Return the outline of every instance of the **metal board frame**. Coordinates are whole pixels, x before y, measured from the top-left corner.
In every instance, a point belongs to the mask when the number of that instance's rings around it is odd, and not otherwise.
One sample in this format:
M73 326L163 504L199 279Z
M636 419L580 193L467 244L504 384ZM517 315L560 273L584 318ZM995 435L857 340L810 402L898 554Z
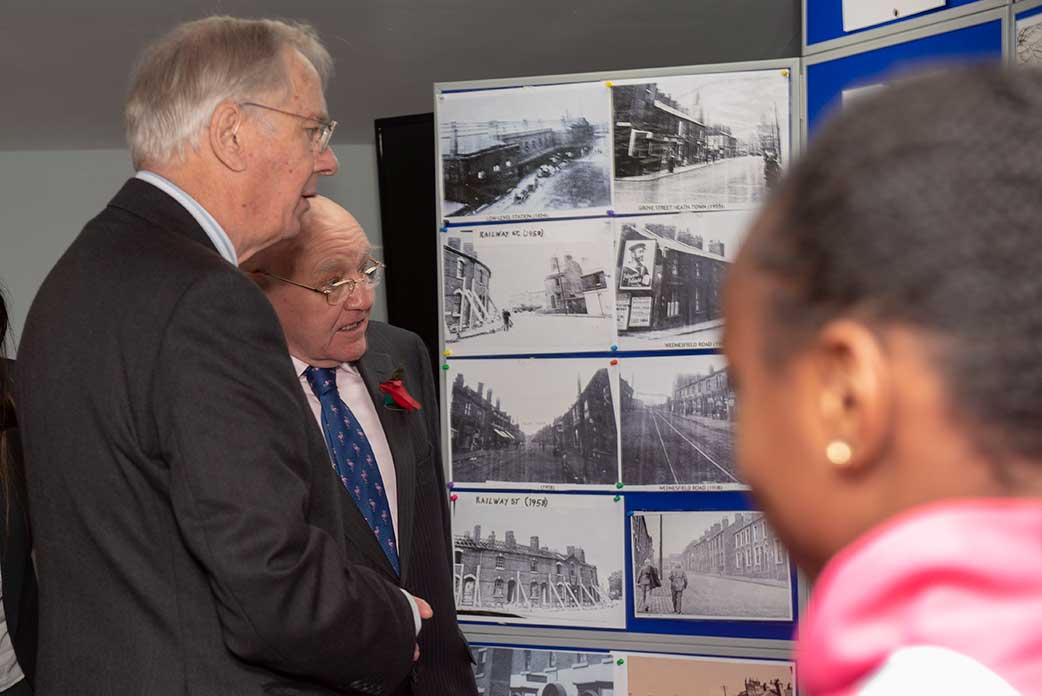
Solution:
M1002 55L1004 60L1008 60L1011 52L1012 30L1010 26L1010 9L1007 5L998 8L937 22L932 22L918 29L894 33L871 40L847 44L839 48L805 57L801 62L802 100L800 121L802 125L801 143L805 145L808 135L807 131L809 117L807 99L809 87L807 80L807 70L810 66L901 44L999 20L1002 22ZM1042 4L1042 0L1030 0L1031 3Z
M620 650L728 657L742 657L792 660L793 641L675 634L630 632L624 629L583 629L477 623L460 623L461 628L469 641L482 644L564 647L575 649ZM442 217L442 194L443 182L439 133L439 95L446 93L501 88L620 80L649 77L663 77L752 70L790 70L790 158L798 156L803 146L803 82L800 58L779 59L627 70L435 83L433 89L437 181L434 202L438 229L434 231L439 276L438 297L439 345L443 367L447 367L450 354L445 348L445 300L442 286L445 269L441 232L446 224ZM450 435L449 390L451 386L448 370L441 369L441 451L446 480L450 481L449 439ZM798 616L802 614L809 596L808 582L800 573L797 579ZM586 357L612 356L612 353L585 353ZM541 357L573 356L567 353ZM509 357L530 357L524 354Z
M904 21L809 45L807 43L807 0L802 0L802 57L807 58L825 52L888 38L898 34L926 29L937 24L998 8L1002 8L1010 5L1010 0L981 0L977 2L923 15L917 15ZM838 3L843 0L833 0Z

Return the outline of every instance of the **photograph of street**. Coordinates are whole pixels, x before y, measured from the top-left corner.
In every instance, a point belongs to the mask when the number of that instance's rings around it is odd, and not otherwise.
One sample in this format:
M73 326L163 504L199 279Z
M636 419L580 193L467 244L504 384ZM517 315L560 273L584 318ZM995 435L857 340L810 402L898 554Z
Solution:
M637 512L631 518L631 543L633 566L634 617L643 618L792 621L791 572L788 554L766 522L762 513L753 511Z
M792 662L769 660L750 660L625 653L613 653L613 657L622 660L616 671L616 682L619 694L630 696L794 696L796 687L795 668Z
M756 207L777 182L790 157L790 79L788 70L762 70L617 81L613 86L614 209L619 212L648 212L658 210L712 210Z
M492 359L452 361L449 375L451 387L449 391L451 480L461 484L513 485L555 484L556 488L614 486L619 480L615 371L607 359Z
M1042 65L1042 10L1026 18L1018 18L1016 22L1016 35L1015 52L1017 64Z
M595 653L499 647L470 644L475 661L474 670L479 694L483 696L542 696L567 696L574 693L583 696L614 696L614 659L610 653Z
M481 226L443 233L443 274L445 345L457 356L471 356L590 351L606 351L615 341L615 309L611 222L607 220L582 220L563 222L542 221Z
M456 605L460 618L468 621L618 628L625 627L624 544L624 502L609 495L572 495L535 492L506 493L490 492L457 492L453 503L454 569Z
M738 478L734 459L732 425L736 410L734 390L729 383L726 360L720 355L624 358L619 361L619 386L622 481L628 486L667 487L674 490L678 484L689 484L694 488L711 488L715 490L731 490L747 488Z
M611 203L611 185L609 128L611 92L602 82L473 91L438 95L437 108L442 189L442 216L448 219L465 218L487 220L542 218L572 214L604 214Z
M753 210L701 213L682 213L618 219L614 222L617 234L615 268L618 280L615 286L617 345L624 350L719 348L722 337L723 315L722 291L724 278L755 215Z

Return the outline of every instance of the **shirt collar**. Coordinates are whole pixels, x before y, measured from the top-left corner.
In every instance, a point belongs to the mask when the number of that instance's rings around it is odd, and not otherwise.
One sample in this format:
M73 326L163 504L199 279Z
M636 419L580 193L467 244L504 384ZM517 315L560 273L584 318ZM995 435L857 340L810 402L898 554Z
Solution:
M291 359L295 370L295 374L300 378L304 378L304 373L309 366L309 364L291 355ZM359 374L356 366L350 363L341 363L335 368L338 370L342 370L354 374Z
M207 210L185 191L169 180L154 172L142 169L135 174L135 178L143 180L161 189L177 201L189 212L202 228L221 256L234 266L238 266L237 254L231 240L217 221Z

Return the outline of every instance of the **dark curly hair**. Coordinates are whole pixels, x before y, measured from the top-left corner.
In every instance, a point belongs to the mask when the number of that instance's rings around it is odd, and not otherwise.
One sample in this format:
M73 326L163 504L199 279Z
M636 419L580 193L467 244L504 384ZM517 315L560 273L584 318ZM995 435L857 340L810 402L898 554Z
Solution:
M778 281L778 292L772 295L769 360L777 365L828 320L853 313L875 325L901 324L925 330L938 337L937 365L948 386L953 406L981 445L996 454L1042 458L1042 85L1042 74L1036 70L973 65L901 80L836 115L813 137L803 158L796 163L772 201L777 217L751 235L749 250L752 264Z

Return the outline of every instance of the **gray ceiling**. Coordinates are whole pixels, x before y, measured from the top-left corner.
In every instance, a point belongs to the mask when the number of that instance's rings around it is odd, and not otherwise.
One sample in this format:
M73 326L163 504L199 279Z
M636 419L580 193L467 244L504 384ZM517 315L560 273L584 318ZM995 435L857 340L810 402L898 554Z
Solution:
M370 142L375 118L430 111L433 82L778 58L799 54L800 0L287 0L0 0L0 150L121 148L121 110L130 65L146 43L180 21L218 13L246 16L281 16L305 20L316 26L334 56L337 71L327 95L331 114L340 121L336 142Z

